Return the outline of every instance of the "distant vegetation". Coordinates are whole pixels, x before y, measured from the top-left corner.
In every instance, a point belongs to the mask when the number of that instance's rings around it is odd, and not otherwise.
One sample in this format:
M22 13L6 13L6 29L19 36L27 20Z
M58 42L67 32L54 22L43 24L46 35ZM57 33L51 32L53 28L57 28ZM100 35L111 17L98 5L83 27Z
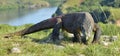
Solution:
M50 4L50 6L59 6L62 2L64 0L43 0L49 2Z
M69 13L78 12L85 11L90 12L93 16L95 20L96 18L96 22L98 20L103 22L107 22L111 20L115 20L120 19L120 15L119 17L120 11L120 0L77 0L71 1L73 0L66 0L68 1L62 4L64 5L60 6L60 8L62 13Z
M0 0L0 10L8 9L19 8L23 8L36 6L37 7L45 6L49 6L49 3L43 0Z

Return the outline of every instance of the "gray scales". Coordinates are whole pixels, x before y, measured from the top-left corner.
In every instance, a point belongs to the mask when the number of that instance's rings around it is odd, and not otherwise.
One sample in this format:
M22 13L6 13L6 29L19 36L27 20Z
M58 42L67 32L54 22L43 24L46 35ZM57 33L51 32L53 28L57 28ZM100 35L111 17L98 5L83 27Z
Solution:
M64 30L70 33L74 34L73 41L74 42L81 42L85 44L87 44L86 37L90 35L93 30L94 34L94 37L92 43L94 43L98 42L101 34L101 30L97 23L95 23L91 15L89 14L91 13L85 12L78 12L76 13L64 14L59 16L53 17L46 20L40 22L32 26L25 29L21 30L17 32L5 34L4 37L8 38L9 37L17 35L18 36L22 36L32 33L43 30L53 28L52 34L50 38L51 38L51 40L55 43L59 41L60 40L59 37L60 29Z

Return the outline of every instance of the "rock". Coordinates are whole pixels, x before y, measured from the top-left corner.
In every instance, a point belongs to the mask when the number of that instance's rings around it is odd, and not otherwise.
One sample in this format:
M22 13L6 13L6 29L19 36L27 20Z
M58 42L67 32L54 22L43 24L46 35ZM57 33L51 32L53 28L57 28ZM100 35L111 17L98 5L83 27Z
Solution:
M119 38L117 36L113 36L110 38L110 42L115 41Z
M101 44L105 46L107 46L112 43L108 42L102 41Z
M11 53L21 53L21 51L18 47L14 47L11 49Z
M106 35L102 35L104 36L100 36L104 39L102 40L108 42L110 37L111 36Z
M115 41L119 38L116 36L112 36L104 35L102 36L103 40L103 41L110 42Z

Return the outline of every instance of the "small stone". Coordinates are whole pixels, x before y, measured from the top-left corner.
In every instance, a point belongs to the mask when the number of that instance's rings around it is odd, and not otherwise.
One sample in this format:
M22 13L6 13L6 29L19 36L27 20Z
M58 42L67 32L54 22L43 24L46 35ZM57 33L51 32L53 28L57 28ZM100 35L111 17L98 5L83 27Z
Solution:
M102 37L104 41L109 41L110 40L110 36L106 35L102 35L104 36L100 36Z
M20 49L16 47L14 47L11 49L11 53L21 53Z
M104 41L109 42L116 41L118 38L118 36L112 36L104 35L102 36L103 40Z
M100 43L104 45L104 46L108 46L110 43L111 42L107 42L103 41Z
M113 36L110 38L110 42L115 41L119 38L117 36Z

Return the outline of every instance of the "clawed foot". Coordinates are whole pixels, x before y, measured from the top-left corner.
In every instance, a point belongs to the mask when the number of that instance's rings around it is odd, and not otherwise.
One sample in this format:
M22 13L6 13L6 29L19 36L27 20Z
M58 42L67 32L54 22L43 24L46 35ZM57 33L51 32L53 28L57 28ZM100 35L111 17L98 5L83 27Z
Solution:
M76 38L72 38L73 43L79 42L80 43L82 41Z
M45 39L44 39L42 43L51 43L56 44L60 44L61 40L57 39L52 40L54 39L50 36L48 37Z
M81 43L85 43L83 44L88 45L88 44L86 40L84 41L80 39L81 40L74 38L72 39L73 43L78 43L76 42Z
M53 38L49 38L47 39L43 42L48 43L60 44L61 41L57 39L55 40L51 39Z

